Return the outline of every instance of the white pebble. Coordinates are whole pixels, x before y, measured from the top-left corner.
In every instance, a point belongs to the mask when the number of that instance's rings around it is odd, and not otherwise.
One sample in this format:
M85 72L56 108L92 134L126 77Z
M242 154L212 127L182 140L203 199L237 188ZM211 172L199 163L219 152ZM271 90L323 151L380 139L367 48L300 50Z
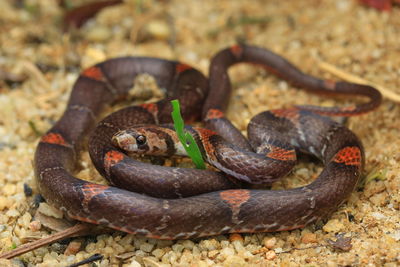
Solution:
M175 252L179 252L179 253L183 251L184 247L183 245L179 244L175 244L172 246L172 250Z
M146 242L146 243L141 244L140 246L140 250L145 251L143 252L148 252L148 253L152 251L154 247L154 244L151 244Z
M165 253L166 252L162 249L159 248L155 249L153 252L152 250L152 255L153 255L157 258L161 258Z
M185 248L191 250L192 250L195 244L190 240L185 240L181 243L184 247Z
M129 265L126 267L141 267L141 264L135 260L133 259Z
M227 257L235 254L235 253L234 249L227 247L222 249L220 254L225 258L227 258Z

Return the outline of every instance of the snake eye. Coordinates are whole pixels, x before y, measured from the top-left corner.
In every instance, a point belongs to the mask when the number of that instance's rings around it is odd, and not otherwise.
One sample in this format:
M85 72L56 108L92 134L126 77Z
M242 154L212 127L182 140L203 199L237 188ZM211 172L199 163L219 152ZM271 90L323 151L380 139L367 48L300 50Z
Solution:
M140 135L136 137L136 141L137 145L144 145L146 142L146 137L144 135Z

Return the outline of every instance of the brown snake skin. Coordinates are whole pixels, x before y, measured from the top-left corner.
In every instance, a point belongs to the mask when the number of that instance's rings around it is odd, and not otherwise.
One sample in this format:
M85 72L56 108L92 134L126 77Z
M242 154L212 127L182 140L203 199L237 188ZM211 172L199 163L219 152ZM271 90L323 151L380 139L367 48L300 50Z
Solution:
M367 112L379 106L381 99L380 93L372 87L342 82L324 81L305 74L281 57L265 49L244 45L237 45L221 51L211 60L209 80L196 70L185 64L154 58L127 57L108 60L83 71L73 87L67 107L62 117L41 139L36 150L34 165L38 185L41 193L47 202L63 211L69 216L80 221L103 225L126 232L161 239L180 239L239 232L257 232L290 230L305 226L329 215L348 197L358 182L363 166L364 154L361 142L350 130L328 118L315 114L349 116ZM110 142L113 135L120 130L139 124L166 123L171 121L169 100L179 98L184 119L192 121L202 118L206 127L217 132L228 141L233 142L244 152L255 149L277 164L294 160L294 149L312 154L321 159L325 167L316 180L307 186L286 190L264 190L238 189L238 183L226 178L223 173L209 170L182 169L151 165L131 159ZM325 108L310 106L301 106L264 112L254 117L249 124L249 135L252 139L248 143L223 115L229 98L230 86L227 70L230 66L240 62L258 64L295 85L316 93L360 95L368 97L370 101L360 105L342 108ZM145 104L122 109L104 118L93 131L98 116L105 106L113 103L125 95L132 86L134 78L142 72L154 76L159 86L167 90L166 99L153 104ZM84 138L92 130L89 151L94 164L99 171L113 186L90 183L74 177L73 173ZM205 152L212 153L215 148L212 141L215 132L204 130L199 133ZM240 166L235 170L246 168L250 172L258 171L247 163L243 165L234 160L235 152L228 152L219 158L227 164ZM114 186L123 186L127 189L121 189Z

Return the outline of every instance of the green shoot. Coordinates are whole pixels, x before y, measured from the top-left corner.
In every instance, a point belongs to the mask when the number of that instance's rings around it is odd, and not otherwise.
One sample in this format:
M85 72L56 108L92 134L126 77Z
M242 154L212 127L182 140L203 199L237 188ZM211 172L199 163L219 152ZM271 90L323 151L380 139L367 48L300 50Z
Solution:
M205 164L199 148L192 135L184 130L184 122L181 116L180 109L179 100L172 100L171 103L173 107L173 110L171 114L174 123L174 127L179 139L187 153L195 164L197 169L205 169Z

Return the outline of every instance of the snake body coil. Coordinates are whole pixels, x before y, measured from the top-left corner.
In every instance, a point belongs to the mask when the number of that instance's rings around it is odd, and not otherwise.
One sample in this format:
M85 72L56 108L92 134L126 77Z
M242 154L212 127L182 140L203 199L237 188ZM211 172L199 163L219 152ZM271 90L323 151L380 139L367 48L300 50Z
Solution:
M348 197L358 182L363 165L364 155L361 142L350 130L328 118L315 114L349 116L370 111L381 103L381 95L373 87L342 82L323 81L305 74L300 71L283 58L267 50L255 47L240 45L223 50L216 55L211 63L209 80L196 70L184 64L160 59L128 57L108 60L85 70L74 85L66 110L60 120L41 138L36 151L34 165L40 192L48 202L77 220L103 225L126 232L161 239L179 239L238 232L282 231L299 228L329 215ZM226 140L235 143L244 154L253 149L261 153L277 166L277 172L287 172L288 166L294 162L294 149L313 154L322 160L325 166L318 178L308 186L287 190L260 190L238 189L238 183L228 180L222 172L154 166L131 159L110 142L114 135L121 130L140 124L170 123L170 99L179 99L184 119L193 121L201 118L208 130L199 130L198 134L204 143L203 150L214 159L224 165L237 165L234 172L243 169L254 174L259 169L251 166L251 162L239 163L235 159L236 154L224 145L222 154L212 154L219 142L214 142L216 132ZM232 125L223 115L230 91L230 85L227 69L238 62L248 62L260 65L299 87L315 92L363 95L369 97L370 101L361 105L343 108L323 108L311 106L301 106L264 112L254 117L249 124L250 143ZM91 158L96 168L113 186L94 184L74 177L73 173L80 148L85 137L93 128L96 120L105 105L110 104L124 96L132 86L134 78L143 72L154 76L159 86L168 90L166 98L154 104L146 104L125 108L110 115L98 124L89 140Z

